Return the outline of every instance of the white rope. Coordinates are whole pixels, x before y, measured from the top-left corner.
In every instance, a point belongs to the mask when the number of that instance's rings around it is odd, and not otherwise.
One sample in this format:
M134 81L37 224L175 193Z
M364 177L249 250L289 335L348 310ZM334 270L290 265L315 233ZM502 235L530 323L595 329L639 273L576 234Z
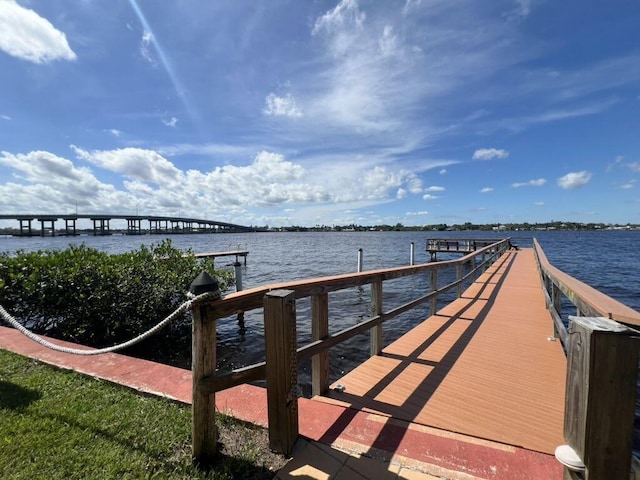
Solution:
M173 321L180 315L194 304L202 301L209 297L220 298L220 294L217 290L216 292L205 292L186 301L167 317L151 329L128 341L121 344L100 349L90 350L77 349L61 346L53 343L30 331L22 325L0 305L0 316L8 322L19 331L32 340L46 347L59 352L80 355L95 355L113 352L127 348L136 344L147 338L160 330Z

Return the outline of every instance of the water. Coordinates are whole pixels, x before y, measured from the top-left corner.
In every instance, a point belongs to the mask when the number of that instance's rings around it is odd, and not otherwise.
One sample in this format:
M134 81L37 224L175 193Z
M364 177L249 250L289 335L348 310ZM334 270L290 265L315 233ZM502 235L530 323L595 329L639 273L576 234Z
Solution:
M354 272L357 268L358 249L363 248L364 270L409 265L411 241L415 243L415 263L429 262L429 256L425 249L427 238L503 238L507 234L486 232L320 232L316 233L261 233L124 236L32 237L28 238L0 237L0 251L60 249L71 243L83 242L92 247L113 253L136 249L142 244L151 245L169 237L177 248L203 252L245 249L249 251L246 267L242 267L244 289L278 282ZM635 309L640 311L639 254L640 231L541 231L537 232L508 232L514 242L522 246L530 246L532 235L537 238L551 263L565 272ZM262 316L260 311L246 313L246 329L240 328L235 318L224 319L218 323L218 346L219 368L224 371L264 360ZM369 315L369 287L346 290L330 295L330 331L335 332L361 321ZM330 378L334 381L369 356L368 335L361 335L332 349L330 353ZM384 310L395 307L415 298L429 289L429 278L416 276L384 283ZM428 305L403 315L384 324L384 343L388 344L428 316ZM303 344L310 339L310 304L308 298L297 302L297 323L299 344ZM299 381L307 395L310 389L310 361L300 365ZM216 268L232 268L233 256L216 259ZM636 454L640 443L640 416L636 417ZM439 285L444 285L455 278L440 276ZM446 255L438 254L438 259L447 259ZM445 296L441 302L452 300Z

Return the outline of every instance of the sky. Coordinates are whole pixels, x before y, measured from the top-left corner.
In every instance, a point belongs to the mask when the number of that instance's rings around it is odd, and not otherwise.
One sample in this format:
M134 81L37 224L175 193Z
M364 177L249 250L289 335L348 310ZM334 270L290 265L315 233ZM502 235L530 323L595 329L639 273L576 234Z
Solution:
M476 0L164 0L0 0L0 209L3 214L125 214L180 216L259 226L378 225L489 224L560 221L619 223L640 223L640 3L633 0L496 0L480 2Z

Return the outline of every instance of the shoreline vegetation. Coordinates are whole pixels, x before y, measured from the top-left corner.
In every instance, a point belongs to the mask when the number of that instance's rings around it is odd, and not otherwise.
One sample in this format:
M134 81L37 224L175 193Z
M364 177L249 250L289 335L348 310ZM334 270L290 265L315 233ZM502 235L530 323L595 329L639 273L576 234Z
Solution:
M268 447L268 432L263 428L222 415L215 415L219 436L217 461L211 468L193 466L191 455L191 407L161 398L142 395L123 387L75 373L64 371L0 349L0 479L29 480L35 479L60 480L87 478L114 479L131 478L250 479L269 480L288 461L285 457L272 453Z
M33 332L95 348L107 347L125 342L148 330L170 315L188 299L187 294L192 282L204 270L215 279L223 292L235 283L232 271L216 270L211 262L202 262L174 247L170 240L166 239L157 244L120 254L110 254L82 244L72 245L62 250L43 250L31 252L0 253L0 304L23 325ZM186 311L165 328L143 341L120 353L190 369L191 327L191 312Z
M335 232L398 231L431 231L444 232L467 231L497 232L524 231L572 231L625 230L640 230L640 224L583 223L578 222L551 221L538 223L517 223L475 224L468 222L461 224L434 224L407 226L400 223L393 225L386 224L376 225L359 225L355 224L341 225L326 225L304 226L294 225L278 227L272 227L268 225L250 227L252 232ZM11 236L22 237L20 229L14 228L0 228L0 236ZM188 233L192 234L212 232L199 232L183 230L179 228L172 228L162 232L168 234ZM106 235L118 235L131 234L127 230L114 228L109 231ZM94 235L94 229L76 229L76 235ZM151 232L147 229L142 229L135 235L147 235ZM64 231L59 231L56 236L65 236ZM41 236L36 233L30 236Z

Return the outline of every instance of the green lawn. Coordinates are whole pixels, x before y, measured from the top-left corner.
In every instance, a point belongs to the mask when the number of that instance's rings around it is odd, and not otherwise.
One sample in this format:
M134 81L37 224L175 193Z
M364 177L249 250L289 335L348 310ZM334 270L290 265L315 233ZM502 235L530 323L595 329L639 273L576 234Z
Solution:
M225 417L219 417L221 452L214 468L206 472L192 466L190 441L191 407L156 398L142 396L124 388L53 368L0 349L0 479L165 479L230 479L234 478L267 479L274 477L271 469L281 467L283 459L268 452L266 431Z

